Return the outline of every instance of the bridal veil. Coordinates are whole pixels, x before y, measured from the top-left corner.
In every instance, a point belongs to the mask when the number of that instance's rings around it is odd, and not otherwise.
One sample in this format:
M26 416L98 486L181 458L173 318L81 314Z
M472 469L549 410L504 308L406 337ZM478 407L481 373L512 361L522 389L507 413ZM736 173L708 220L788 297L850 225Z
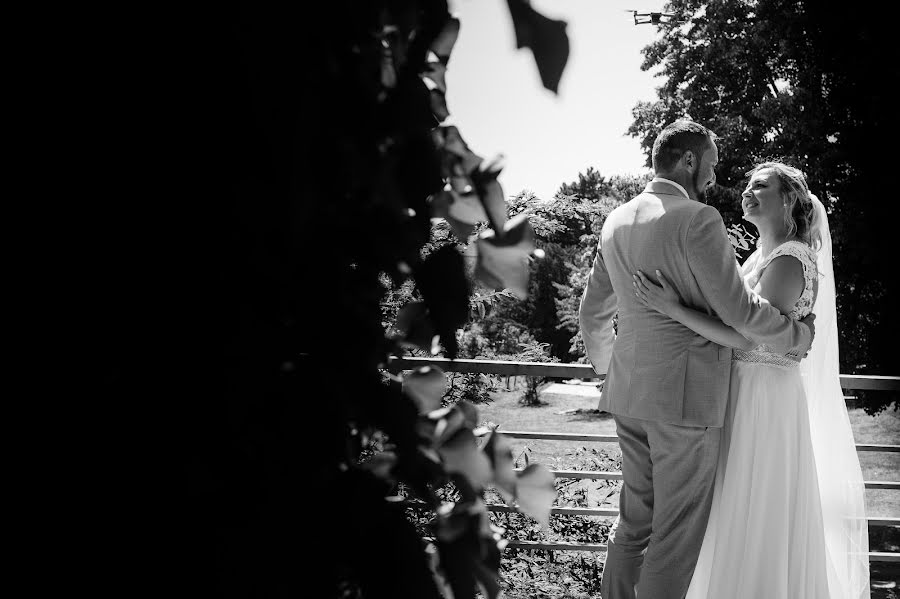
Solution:
M818 477L828 558L828 582L831 596L854 599L870 598L869 578L868 533L865 509L865 489L849 418L840 384L838 338L836 311L836 293L832 255L832 241L825 208L818 198L812 194L822 241L818 254L819 286L814 308L816 336L809 354L800 364L809 410L811 433Z

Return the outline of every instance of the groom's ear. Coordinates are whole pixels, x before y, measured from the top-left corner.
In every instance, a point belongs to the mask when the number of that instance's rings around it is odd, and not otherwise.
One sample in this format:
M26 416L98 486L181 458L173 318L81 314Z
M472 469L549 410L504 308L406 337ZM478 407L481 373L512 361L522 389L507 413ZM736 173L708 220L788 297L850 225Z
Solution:
M692 173L694 172L698 165L698 161L696 156L692 150L686 150L682 157L682 162L687 170Z

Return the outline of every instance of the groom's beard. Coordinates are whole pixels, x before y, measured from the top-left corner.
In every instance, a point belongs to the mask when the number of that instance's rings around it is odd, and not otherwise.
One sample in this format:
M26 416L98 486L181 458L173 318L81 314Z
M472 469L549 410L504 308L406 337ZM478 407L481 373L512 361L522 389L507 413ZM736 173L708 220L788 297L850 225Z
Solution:
M706 186L701 189L699 186L699 170L694 172L692 179L693 186L698 200L706 203L706 198L707 190L709 186Z

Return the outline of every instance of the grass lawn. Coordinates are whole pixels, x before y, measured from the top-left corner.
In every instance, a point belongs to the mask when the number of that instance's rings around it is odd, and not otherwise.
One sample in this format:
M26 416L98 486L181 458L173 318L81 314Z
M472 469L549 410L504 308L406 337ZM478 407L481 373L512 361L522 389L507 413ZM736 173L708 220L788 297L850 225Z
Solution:
M518 402L524 390L521 386L508 391L504 389L491 393L494 402L477 406L481 421L499 425L499 430L584 433L597 434L615 434L615 424L610 414L560 414L568 410L579 409L589 410L596 408L596 400L588 397L555 393L548 398L544 393L545 404L535 407L523 407ZM567 458L575 450L584 447L606 448L619 455L618 444L513 439L514 455L518 457L524 452L528 453L530 461L542 463L552 468L568 467ZM875 416L868 416L862 409L856 408L849 411L856 443L900 444L900 412L888 409ZM860 452L859 457L864 479L868 481L900 481L900 453ZM866 490L867 511L871 516L888 517L900 517L900 490Z

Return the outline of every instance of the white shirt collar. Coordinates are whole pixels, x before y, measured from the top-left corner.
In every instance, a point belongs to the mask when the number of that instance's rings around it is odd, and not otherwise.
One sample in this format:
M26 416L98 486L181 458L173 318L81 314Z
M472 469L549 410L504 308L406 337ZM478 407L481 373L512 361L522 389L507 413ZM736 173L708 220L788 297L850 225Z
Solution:
M662 177L655 176L651 182L662 182L673 186L677 189L688 199L691 199L684 187L676 182Z

